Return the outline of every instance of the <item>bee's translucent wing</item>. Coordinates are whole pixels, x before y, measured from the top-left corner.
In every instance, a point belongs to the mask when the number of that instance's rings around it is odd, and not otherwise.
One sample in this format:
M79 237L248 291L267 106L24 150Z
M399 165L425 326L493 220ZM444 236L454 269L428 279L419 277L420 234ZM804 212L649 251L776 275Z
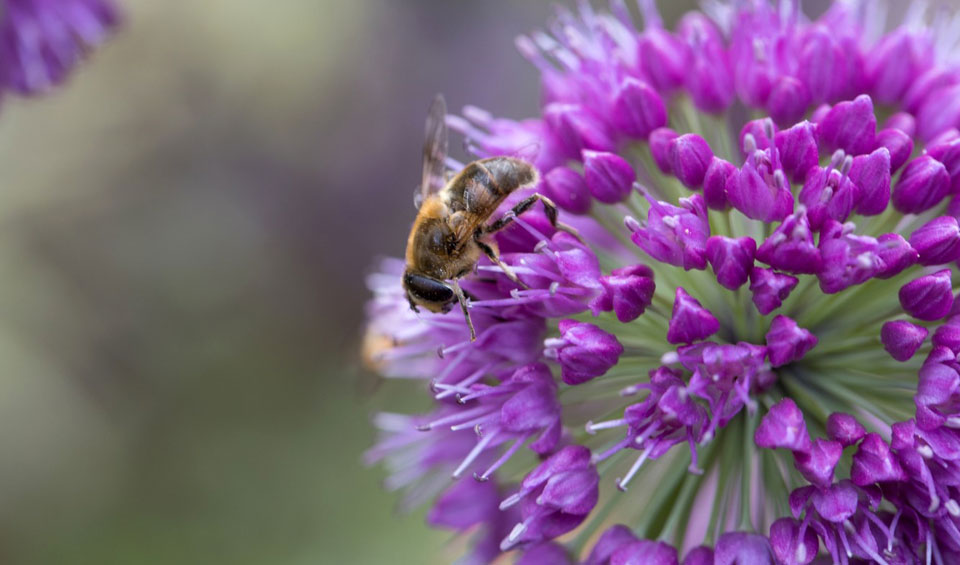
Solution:
M422 181L420 189L420 203L431 194L439 191L446 184L445 171L445 162L448 145L448 139L446 123L446 105L442 95L438 94L431 105L426 122L425 131L426 135L423 150L423 162Z

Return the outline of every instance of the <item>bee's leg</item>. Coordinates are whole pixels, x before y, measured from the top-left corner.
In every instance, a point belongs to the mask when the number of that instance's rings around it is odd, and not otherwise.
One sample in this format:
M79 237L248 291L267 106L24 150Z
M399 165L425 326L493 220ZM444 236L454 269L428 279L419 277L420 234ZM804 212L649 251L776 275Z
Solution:
M476 239L477 244L487 257L499 267L509 279L524 289L528 289L530 287L522 282L508 265L502 262L496 250L488 244Z
M470 331L471 341L476 341L476 332L468 309L466 296L460 286L457 279L452 279L451 284L453 290L457 298L465 318Z
M558 221L558 210L556 204L549 198L539 193L535 193L521 201L502 217L484 228L484 234L493 233L502 229L511 223L519 215L530 209L539 199L543 204L546 215L552 226L559 230L569 233L582 242L579 232L574 228Z

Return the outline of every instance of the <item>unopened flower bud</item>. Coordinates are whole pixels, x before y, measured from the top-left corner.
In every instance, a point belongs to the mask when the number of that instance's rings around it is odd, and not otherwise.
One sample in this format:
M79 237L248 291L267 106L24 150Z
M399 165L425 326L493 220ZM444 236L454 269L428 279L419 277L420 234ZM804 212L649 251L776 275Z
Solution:
M622 157L614 153L600 152L585 150L583 152L585 182L592 196L599 201L608 204L614 204L623 200L629 195L636 178L636 174L632 166Z
M882 326L880 335L884 348L895 360L903 362L909 360L919 348L929 333L927 329L905 320L888 321Z
M674 175L687 187L692 189L699 188L703 183L705 173L713 158L713 154L708 144L701 136L694 134L685 134L677 137L671 141L669 147L671 166Z
M950 176L943 164L929 155L923 155L907 163L892 193L892 201L895 208L902 213L919 214L939 204L948 193L950 186Z
M948 314L953 304L951 272L948 268L932 274L923 276L905 284L899 291L899 301L905 312L917 319L928 321L940 319Z

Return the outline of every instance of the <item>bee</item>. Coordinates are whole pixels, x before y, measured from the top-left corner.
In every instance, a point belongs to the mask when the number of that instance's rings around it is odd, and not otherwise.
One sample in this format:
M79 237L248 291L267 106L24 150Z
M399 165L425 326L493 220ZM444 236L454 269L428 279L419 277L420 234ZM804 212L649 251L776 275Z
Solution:
M447 132L446 125L446 106L442 95L437 95L432 104L426 122L426 137L423 149L422 182L414 198L418 211L408 238L405 257L406 265L402 281L411 309L419 313L418 306L437 313L449 313L454 301L458 302L468 325L472 342L477 337L469 312L467 298L458 281L475 269L480 257L485 255L519 286L525 287L508 266L501 261L493 234L506 227L519 215L530 209L538 201L542 202L548 219L554 227L576 234L575 229L557 222L557 206L544 195L536 193L522 200L499 219L487 223L501 203L514 191L537 184L540 175L533 165L519 158L501 156L472 161L448 180L446 173Z

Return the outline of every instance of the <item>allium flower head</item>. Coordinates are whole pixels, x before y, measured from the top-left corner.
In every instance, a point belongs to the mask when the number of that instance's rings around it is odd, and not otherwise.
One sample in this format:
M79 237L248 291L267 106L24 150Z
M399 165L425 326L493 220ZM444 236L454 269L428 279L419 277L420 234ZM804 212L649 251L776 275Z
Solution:
M22 94L34 94L44 92L63 81L75 65L84 57L88 50L102 42L118 20L119 14L112 0L3 0L0 4L0 88Z
M573 11L561 8L550 28L519 37L516 47L542 75L541 115L517 122L471 107L447 121L478 157L515 153L535 143L541 184L509 197L491 222L533 191L550 197L579 236L555 228L538 204L489 237L516 280L485 258L461 281L478 337L473 342L461 314L412 313L403 295L400 261L386 260L368 282L372 291L364 356L384 376L425 380L435 404L428 415L378 415L381 436L368 458L387 463L389 488L403 489L410 505L433 498L432 525L475 533L467 561L488 562L509 551L519 563L655 564L760 563L960 563L960 316L954 290L960 248L960 70L956 47L960 16L912 3L901 21L884 18L894 3L839 0L813 20L792 0L707 1L672 27L663 22L653 0L613 1L603 10L579 1Z

